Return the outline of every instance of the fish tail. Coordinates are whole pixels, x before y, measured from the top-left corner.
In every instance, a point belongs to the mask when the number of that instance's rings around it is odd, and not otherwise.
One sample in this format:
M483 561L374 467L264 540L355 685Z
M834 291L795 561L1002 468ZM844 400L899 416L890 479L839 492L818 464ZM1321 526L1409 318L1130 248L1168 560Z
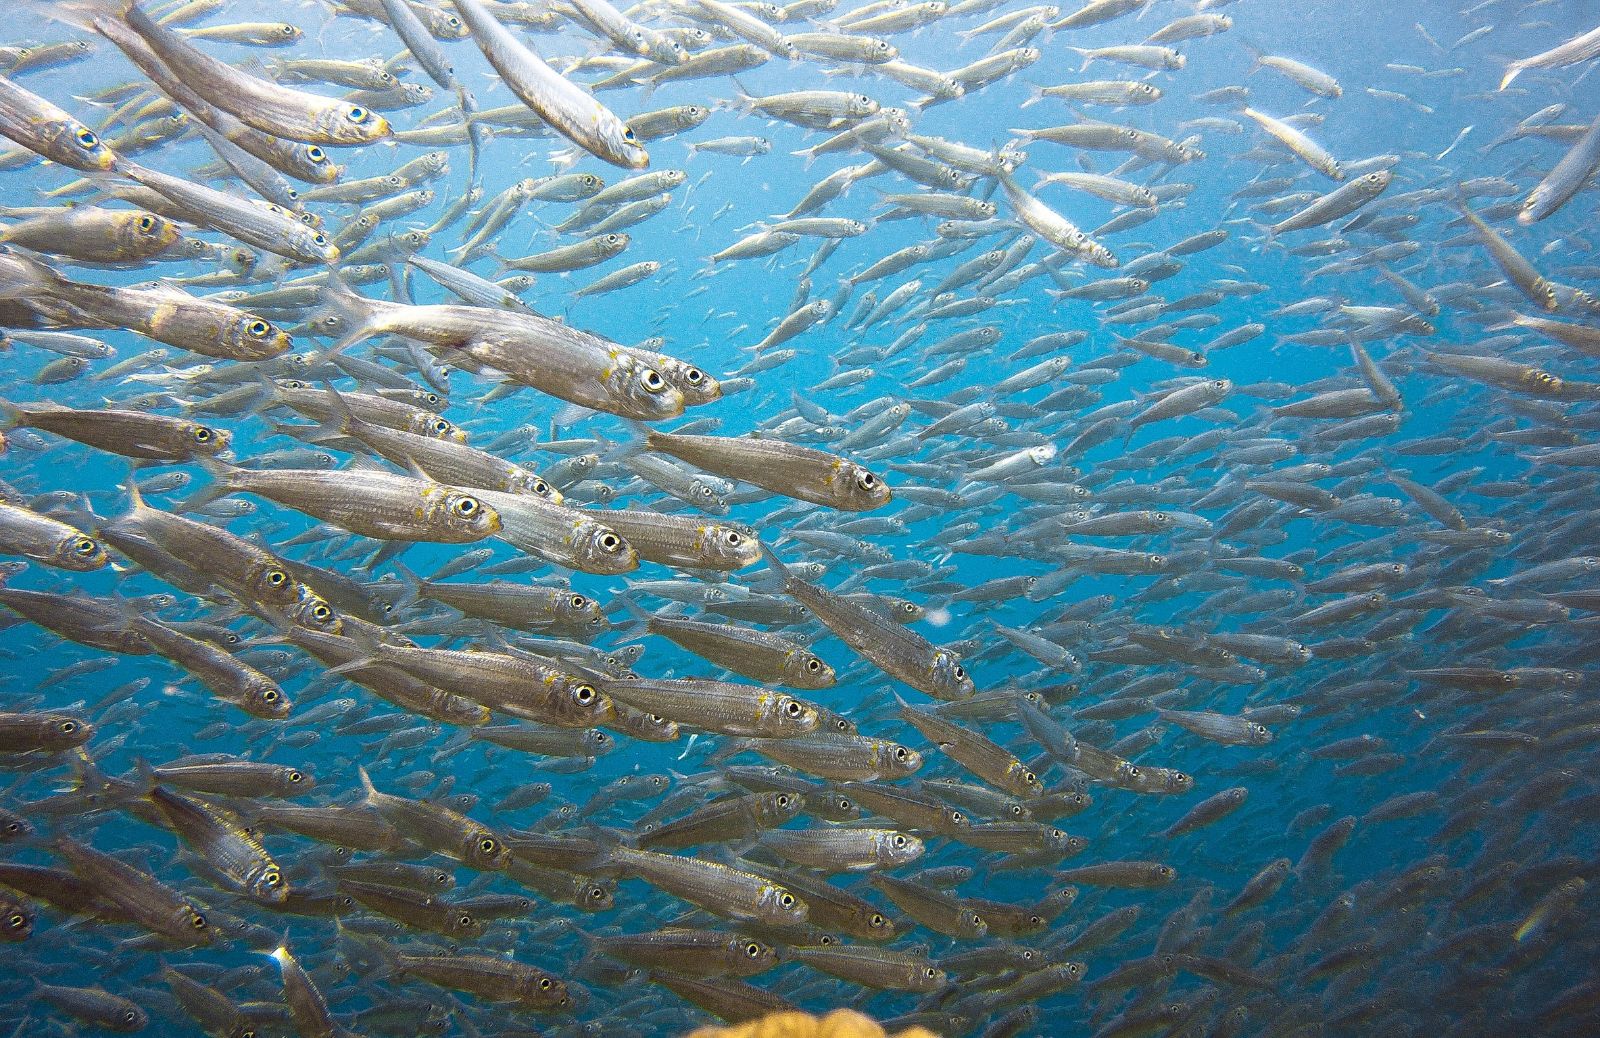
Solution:
M326 361L376 332L375 319L377 308L363 296L352 290L335 266L329 270L328 277L319 294L319 301L352 322L354 326L332 346L313 359L313 365Z
M84 31L100 33L97 23L102 18L125 20L133 4L133 0L23 0L23 5L44 16Z
M1527 66L1519 61L1514 61L1508 64L1502 79L1499 84L1497 89L1503 91L1524 71Z
M177 511L182 512L198 508L232 494L237 488L238 479L236 475L240 470L236 467L211 457L201 457L196 460L212 478L212 482L198 490L181 504Z
M365 802L370 804L377 801L379 794L371 780L369 775L364 766L358 766L358 773L362 786L365 797Z
M794 578L790 570L764 542L760 545L763 558L768 564L786 584Z

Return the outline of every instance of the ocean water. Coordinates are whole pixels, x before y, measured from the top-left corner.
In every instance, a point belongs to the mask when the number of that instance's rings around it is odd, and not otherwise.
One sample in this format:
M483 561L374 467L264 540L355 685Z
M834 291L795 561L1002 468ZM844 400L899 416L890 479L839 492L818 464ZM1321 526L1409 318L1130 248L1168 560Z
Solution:
M920 111L916 92L868 66L776 60L737 74L594 94L622 119L676 105L709 109L700 125L647 143L651 171L683 169L686 180L603 266L539 277L519 297L539 313L626 346L643 343L726 381L723 398L653 427L783 439L860 461L895 491L891 503L862 517L741 486L728 515L815 585L911 600L925 612L909 629L961 654L978 693L1027 697L1080 745L1193 777L1174 795L1143 794L1044 744L1007 703L974 718L886 675L810 616L770 629L808 644L839 673L833 687L792 694L924 754L906 790L940 778L985 785L903 719L897 696L1007 748L1051 790L1088 793L1082 812L1040 822L1087 841L1081 852L1026 861L928 831L924 856L885 874L961 865L973 873L948 894L1031 907L1071 886L1071 906L1023 935L952 939L914 922L856 871L828 877L898 920L891 949L951 970L935 991L880 991L800 961L818 930L781 930L707 913L621 870L605 849L742 788L723 769L771 763L733 737L684 725L675 741L654 744L611 730L615 748L590 762L513 751L403 710L340 678L226 594L185 594L124 558L86 574L28 564L6 586L128 603L126 616L223 624L294 704L285 721L250 718L159 656L118 655L58 638L19 618L0 631L0 712L60 712L94 725L80 751L0 755L0 805L32 830L0 844L0 861L65 869L58 838L115 854L211 915L219 940L194 949L0 890L32 919L31 937L0 946L0 1035L97 1031L34 987L102 988L143 1008L149 1034L313 1034L288 1009L274 947L287 946L350 1034L681 1034L716 1018L591 942L680 925L749 935L776 948L779 964L747 982L810 1012L844 1005L946 1034L1594 1034L1596 1028L1594 739L1600 526L1594 509L1600 330L1592 189L1529 225L1518 208L1600 114L1593 60L1525 72L1498 90L1507 66L1595 28L1593 3L1154 2L1099 24L1038 33L1027 68ZM613 906L591 913L540 894L466 941L429 934L345 901L333 915L294 914L219 886L148 806L149 769L197 753L292 766L315 779L296 805L359 804L363 767L381 792L449 805L516 846L519 832L598 841L595 857L566 873L613 888ZM899 248L943 242L939 216L888 220L882 195L932 192L897 172L863 178L813 215L864 223L819 264L813 235L769 258L711 263L709 256L786 215L820 179L871 154L796 155L831 135L743 111L742 96L848 90L908 111L913 132L996 154L1016 144L1015 183L1105 246L1122 266L1102 269L1039 241L1008 263L1044 265L961 317L921 318L934 286L961 264L1028 234L993 175L960 189L998 209L963 249L876 282L845 281ZM612 626L592 642L647 677L741 679L643 629L643 613L721 621L695 603L785 595L764 562L727 574L651 563L611 576L545 566L492 575L521 554L511 543L390 545L317 527L317 519L256 496L196 497L214 475L195 464L141 467L140 481L185 472L188 485L147 499L382 590L396 605L386 624L425 647L568 651L515 631L488 630L411 594L414 583L483 546L493 554L449 579L567 586L603 605ZM646 450L646 427L463 369L446 348L426 373L405 346L371 337L345 350L449 399L442 413L481 446L557 481L573 506L697 513L625 467ZM58 383L54 353L14 340L2 357L6 400L188 414L231 433L234 465L301 445L280 427L312 425L266 399L219 417L203 406L243 365L176 350L132 375L96 375L157 345L125 328L89 329L117 353ZM128 459L46 433L12 428L0 472L27 507L92 532L128 509ZM288 20L305 34L286 48L194 41L250 74L272 77L292 58L393 58L404 45L381 21L311 6L226 3L192 26ZM88 58L14 75L119 146L118 100L96 96L139 75L112 44L31 5L14 17L9 44L89 40ZM399 859L449 871L445 902L528 892L510 878L416 848L356 854L267 826L260 838L294 891L337 898L343 862ZM250 296L321 272L261 256L251 272L163 255L142 265L97 265L39 253L73 280L126 287L163 279L251 311ZM540 968L567 985L569 1005L549 1013L427 983L395 955L489 955ZM1337 186L1263 133L1242 106L1295 124L1356 176L1386 168L1393 180L1370 206L1309 230L1269 229ZM1022 3L882 33L906 63L949 72L981 58L1000 35L969 33ZM1019 136L1084 117L1186 141L1198 154L1172 165ZM7 158L0 194L8 226L44 207L109 200L64 166ZM564 140L496 127L474 171L485 200L525 178L553 176ZM620 68L615 45L562 19L515 35L582 84ZM1184 67L1157 71L1081 57L1079 50L1141 43L1168 23L1199 14L1230 18L1221 32L1173 43ZM148 167L249 196L192 133L121 153ZM582 203L532 201L490 239L499 258L579 241L555 228ZM1177 256L1130 321L1123 301L1054 296L1153 267L1152 255L1217 229L1220 243ZM312 379L367 393L376 383L329 367L315 302L261 313L289 331ZM1146 223L1102 229L1130 210L1039 177L1079 171L1114 176L1164 192ZM431 225L475 183L465 145L453 145L429 206L384 222L368 242ZM1456 206L1471 207L1557 291L1547 311L1509 281ZM794 359L740 379L764 335L804 300L832 300L834 316L785 343ZM1122 107L1033 97L1037 88L1094 79L1147 81L1161 99ZM441 44L482 110L517 104L469 38ZM1187 731L1161 709L1262 718L1271 741L1229 746ZM389 141L332 151L349 180L383 175L437 145ZM677 854L804 877L751 834ZM455 301L421 272L400 263L356 292L421 304ZM1163 863L1176 875L1147 890L1114 887L1072 869L1118 862ZM210 987L231 1010L209 1029L178 1005L164 966ZM1235 786L1249 791L1242 808L1184 835L1163 834L1201 800ZM1273 408L1366 387L1362 415L1296 418ZM1008 945L1035 952L1011 972L961 974L956 955ZM1216 400L1145 422L1149 406L1202 380L1228 380ZM1288 57L1336 78L1341 96L1319 97L1256 56ZM922 290L869 329L853 322L868 291L880 298L915 276ZM1073 659L1052 667L1015 648L995 626L1041 632ZM1049 444L1050 460L1004 480L972 475L1009 452ZM853 449L837 442L896 402L911 405L904 424ZM661 270L614 293L575 294L604 274L649 259ZM657 30L715 21L690 4L629 12ZM455 102L437 86L428 102L383 113L402 134ZM917 435L954 407L987 401L992 412L953 434ZM1316 582L1359 565L1405 568L1346 591L1317 591ZM1258 903L1229 908L1251 879L1282 858L1289 875ZM1001 380L1052 356L1066 363L1040 386L995 392ZM1158 531L1108 536L1071 524L1129 512ZM668 792L595 805L613 783L657 776ZM130 784L89 806L73 798L86 769ZM1030 972L1080 962L1082 978L1034 998ZM465 233L459 220L435 234L418 255L450 263ZM1239 635L1292 639L1305 658L1259 659ZM214 810L248 825L259 801L190 791ZM737 135L771 142L750 160L692 147ZM942 355L937 344L979 325L997 328L999 342ZM1588 331L1584 347L1511 323L1520 314ZM571 168L615 184L635 174L585 154ZM1376 593L1338 622L1308 612L1346 595ZM1138 915L1102 942L1072 942L1127 907ZM309 201L331 233L363 207ZM783 33L830 31L837 9L776 26ZM1363 377L1350 343L1358 341L1399 397ZM1017 358L1037 336L1072 332L1083 341ZM1256 322L1264 331L1238 346L1205 351L1219 335ZM1324 862L1311 853L1347 817L1354 826ZM539 803L494 807L534 782L551 784ZM40 303L39 285L1 284L9 304ZM308 377L278 358L244 380ZM788 830L893 822L832 822L807 809ZM948 380L912 385L955 355L966 361ZM963 591L1013 576L1037 580L976 597ZM1201 351L1203 365L1174 364L1160 344ZM593 455L587 477L556 480L574 456ZM1470 377L1450 357L1502 359ZM500 277L490 255L465 268Z

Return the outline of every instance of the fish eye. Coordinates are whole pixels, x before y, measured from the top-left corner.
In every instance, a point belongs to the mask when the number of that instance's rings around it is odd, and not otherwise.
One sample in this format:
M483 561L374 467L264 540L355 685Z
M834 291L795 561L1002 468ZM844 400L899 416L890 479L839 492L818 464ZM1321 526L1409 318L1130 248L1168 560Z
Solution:
M14 913L7 917L7 922L10 927L14 929L21 929L27 924L27 918L20 913Z
M725 536L726 543L730 546L736 547L743 543L743 537L736 531L729 530Z
M659 373L652 369L645 369L641 376L641 380L644 387L648 392L655 393L659 392L665 388L665 383Z
M94 149L99 143L99 139L94 132L85 127L79 129L75 135L77 141L84 149Z
M808 672L812 673L816 673L820 671L822 666L820 660L814 657L806 661L805 667Z
M629 143L635 143L637 138L635 133L632 128L625 128L623 136L623 139Z
M786 808L790 806L792 801L789 795L784 793L778 795L776 802L780 808Z
M548 483L541 479L535 479L532 484L532 489L535 494L541 496L550 496L552 489Z
M957 664L952 672L957 680L961 680L967 678L967 673L963 665Z
M905 848L907 842L905 836L897 834L892 838L891 845L897 849Z
M785 704L784 712L791 717L799 717L803 712L803 708L800 703L794 700L790 700Z
M469 496L463 496L454 503L453 510L459 518L469 519L478 514L481 508L477 499Z
M779 904L785 909L792 908L795 903L795 899L792 894L785 892L778 897Z
M332 611L327 605L319 603L313 607L312 612L313 618L319 621L326 621L332 617Z
M190 925L197 930L201 930L206 928L207 922L204 916L197 913L191 915Z
M704 382L705 378L704 373L697 368L691 367L686 370L685 375L686 381L693 386L699 386Z
M140 231L147 232L154 228L155 222L155 218L149 214L145 214L138 219L137 226Z
M74 541L73 550L75 554L86 557L94 555L98 550L98 545L94 540L88 537L79 537Z
M197 442L204 443L210 442L214 435L212 430L204 426L196 426L192 432L192 436Z
M868 919L869 926L873 928L880 928L886 925L887 921L885 917L879 913L874 912Z
M569 603L572 608L579 609L585 608L588 604L588 600L583 595L574 595L569 599Z
M897 746L894 750L894 756L897 761L904 761L908 759L908 751L903 747Z
M468 914L462 914L458 919L458 925L463 928L468 928L474 926L474 920L472 916Z
M1143 773L1141 769L1136 765L1130 765L1127 770L1127 774L1130 778L1137 779L1141 777Z
M871 491L877 487L877 478L870 472L866 471L862 471L858 473L856 481L859 488L865 491Z
M59 730L64 734L72 734L77 731L78 726L76 722L71 720L64 720L58 726Z
M1031 771L1025 771L1022 776L1025 784L1031 785L1037 783L1038 779L1035 773Z
M747 956L753 959L760 957L762 949L759 944L752 942L746 945L745 950Z
M269 586L275 588L280 588L286 585L289 580L288 574L283 571L278 569L270 570L266 577L266 581Z
M596 690L590 685L585 684L577 686L574 690L574 698L581 704L587 704L593 701L597 694Z
M949 815L949 819L952 823L959 824L965 823L966 817L963 812L956 810L952 810Z
M486 837L479 841L478 846L481 853L488 854L496 853L498 847L497 841L491 838Z
M358 124L364 123L368 119L368 114L366 110L358 106L354 106L349 109L347 113L347 118L352 122Z
M263 875L263 883L269 887L276 887L283 881L280 873L276 871L269 871Z
M300 771L294 770L289 773L287 777L289 782L293 784L297 784L303 781L304 777Z
M281 697L277 690L268 688L261 693L261 698L268 703L275 703Z
M598 541L600 548L607 553L615 552L620 549L622 542L620 537L613 533L608 532L601 535Z
M258 338L263 337L270 331L270 326L267 322L257 319L247 324L246 331L252 336ZM322 238L320 234L316 237Z
M550 990L553 986L552 981L546 977L542 977L538 982L539 990Z

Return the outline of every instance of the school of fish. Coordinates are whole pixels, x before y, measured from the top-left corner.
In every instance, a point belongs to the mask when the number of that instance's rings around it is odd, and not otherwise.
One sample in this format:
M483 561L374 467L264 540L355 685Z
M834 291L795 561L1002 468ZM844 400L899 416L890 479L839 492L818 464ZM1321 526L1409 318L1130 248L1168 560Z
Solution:
M21 0L0 39L0 1012L0 1036L653 1036L844 1006L940 1036L1592 1035L1600 1032L1600 506L1599 11L1588 0L1296 3L1272 0L645 0L623 9L606 0Z

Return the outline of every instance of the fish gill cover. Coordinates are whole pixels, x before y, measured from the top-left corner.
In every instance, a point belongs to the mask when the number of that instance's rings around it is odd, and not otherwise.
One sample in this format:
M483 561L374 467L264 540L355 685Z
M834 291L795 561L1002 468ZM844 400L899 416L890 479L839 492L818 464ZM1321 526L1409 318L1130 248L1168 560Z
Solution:
M0 1035L663 1035L841 1006L940 1035L1575 1035L1596 1033L1597 622L1600 615L1600 265L1594 257L1600 134L1600 15L1588 0L1383 3L1373 0L844 1L332 0L297 5L204 0L36 0L11 8L0 57L0 310L4 449L0 459Z

